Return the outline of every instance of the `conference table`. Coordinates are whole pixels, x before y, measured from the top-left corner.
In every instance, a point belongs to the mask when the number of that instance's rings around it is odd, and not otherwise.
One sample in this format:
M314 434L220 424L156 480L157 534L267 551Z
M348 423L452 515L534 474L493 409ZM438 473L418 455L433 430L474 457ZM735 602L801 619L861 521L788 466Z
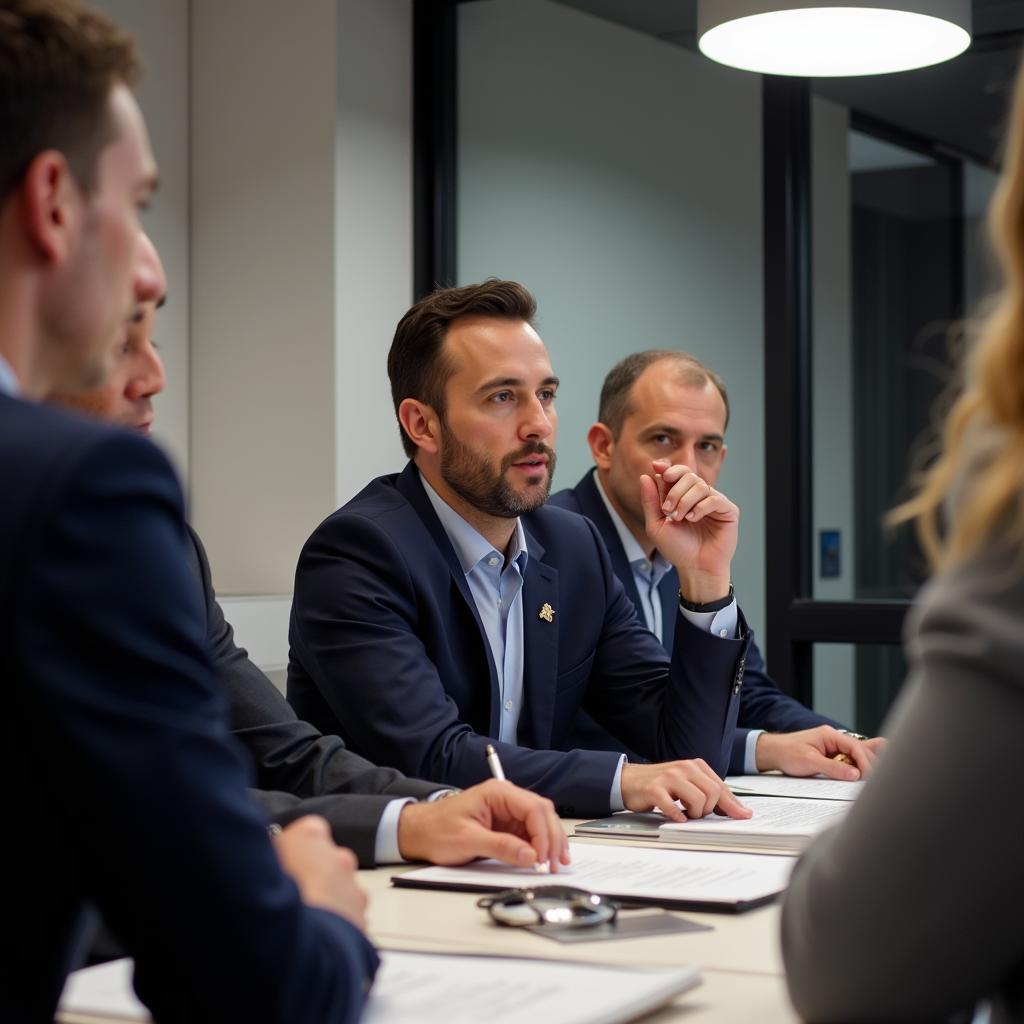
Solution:
M779 944L779 905L775 903L738 914L682 912L681 917L710 927L705 930L564 945L540 934L494 924L487 912L477 907L478 893L393 887L392 877L419 867L410 864L359 871L359 882L369 895L368 929L371 939L382 949L414 952L495 955L643 967L698 966L702 974L702 984L678 997L673 1003L641 1019L650 1024L712 1024L775 1024L799 1020L787 997ZM64 1024L117 1024L110 1018L61 1013L56 1018ZM575 837L574 843L613 843L617 845L658 845L640 840L606 840ZM623 911L628 914L663 913L651 908ZM538 876L537 885L558 881L556 876ZM570 836L575 822L565 821Z
M699 966L703 979L701 986L679 997L674 1004L643 1019L654 1024L677 1022L736 1024L790 1022L798 1020L786 993L779 942L779 907L776 903L739 914L681 912L681 917L710 926L711 930L563 945L539 934L493 924L488 914L476 906L478 894L392 887L391 878L415 867L387 867L359 872L360 882L369 894L369 935L379 947L393 950L500 955L652 967ZM634 840L606 840L617 844L648 845ZM601 842L576 836L574 843ZM565 822L570 835L574 822ZM641 914L649 911L633 910L629 914Z

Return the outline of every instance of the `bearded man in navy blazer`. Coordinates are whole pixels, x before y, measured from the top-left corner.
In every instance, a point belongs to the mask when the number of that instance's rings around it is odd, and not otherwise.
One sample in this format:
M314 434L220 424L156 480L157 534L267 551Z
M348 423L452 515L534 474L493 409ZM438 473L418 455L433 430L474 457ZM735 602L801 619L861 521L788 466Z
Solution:
M459 864L478 857L494 857L522 866L539 860L555 868L567 861L565 833L548 801L505 782L490 781L461 793L372 764L346 748L337 736L323 736L308 723L299 720L279 690L235 642L234 633L217 601L205 547L188 523L185 556L201 599L207 642L215 670L227 693L233 734L251 757L255 773L253 796L273 822L283 825L312 813L328 822L336 842L354 851L362 867L409 859ZM150 437L155 418L154 400L164 388L167 378L152 334L160 299L142 302L117 353L114 369L100 388L49 395L49 400Z
M596 466L573 488L553 494L551 503L582 514L591 519L607 546L614 570L647 626L671 652L674 636L669 624L678 598L679 579L675 569L646 533L639 481L651 461L685 464L714 488L727 451L725 433L729 417L728 393L721 378L692 355L674 350L650 350L629 355L609 371L602 388L597 422L590 427L587 437ZM729 772L738 774L777 769L789 774L807 776L819 773L851 781L869 773L882 739L865 741L781 692L766 671L763 658L751 635ZM623 750L625 745L581 710L573 732L573 743L602 749Z
M670 622L677 635L672 659L637 618L594 526L584 517L545 505L554 471L557 381L542 341L531 325L536 304L527 290L514 282L491 280L478 285L437 291L412 307L399 322L388 360L393 399L409 463L402 473L378 478L317 528L302 550L297 569L290 637L288 695L299 714L371 760L462 787L487 777L486 744L494 743L509 779L550 797L564 816L659 808L672 819L702 815L712 811L748 815L718 778L729 760L748 635L731 593L730 568L740 518L736 506L694 474L667 464L641 480L648 530L679 571L683 603ZM581 706L653 764L628 763L620 754L568 748L571 727Z
M354 882L355 858L334 845L321 818L300 818L271 843L264 820L246 794L247 769L228 733L225 696L210 666L196 586L186 565L182 491L157 447L137 437L35 403L51 391L96 386L108 372L133 307L160 294L165 286L153 250L143 242L138 216L156 185L156 169L140 111L130 91L139 66L130 38L74 0L5 0L0 11L0 508L0 673L9 702L5 757L21 777L7 795L5 922L15 939L4 973L4 1020L52 1021L64 978L87 948L90 907L98 910L135 959L134 986L157 1020L356 1021L378 962L360 927L366 900Z

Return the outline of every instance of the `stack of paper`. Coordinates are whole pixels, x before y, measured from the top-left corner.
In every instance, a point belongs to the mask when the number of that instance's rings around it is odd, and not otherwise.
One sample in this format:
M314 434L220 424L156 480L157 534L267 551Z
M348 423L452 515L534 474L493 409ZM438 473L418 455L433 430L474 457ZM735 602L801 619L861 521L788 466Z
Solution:
M771 774L731 776L725 780L730 789L740 795L746 794L813 799L838 800L851 802L856 800L860 794L865 783L861 781L849 782L830 779L820 776L808 778L800 778Z
M700 977L695 968L659 969L631 969L516 958L385 952L362 1020L364 1024L477 1024L498 1014L504 1024L535 1024L538 1020L558 1021L562 1024L615 1024L636 1019L699 983ZM151 1017L131 990L132 961L121 960L76 972L70 977L60 1004L58 1020L151 1022Z
M764 852L799 853L818 832L841 819L853 804L845 800L792 798L743 794L742 800L754 813L751 819L732 819L714 815L679 823L671 822L658 812L642 813L625 812L577 825L574 832L579 835L618 838L653 839L703 849L719 849L728 848Z
M512 868L493 860L476 862L462 867L424 867L392 878L395 886L488 891L518 887L557 884L570 885L631 902L655 905L675 909L694 909L734 912L750 909L772 900L787 887L793 859L741 853L712 852L574 843L570 845L572 863L554 876L539 877L533 870Z
M743 847L790 852L800 852L817 833L840 820L853 804L845 801L759 796L744 796L743 801L754 813L751 819L732 819L713 815L680 823L666 822L658 830L659 840L708 848L727 847Z

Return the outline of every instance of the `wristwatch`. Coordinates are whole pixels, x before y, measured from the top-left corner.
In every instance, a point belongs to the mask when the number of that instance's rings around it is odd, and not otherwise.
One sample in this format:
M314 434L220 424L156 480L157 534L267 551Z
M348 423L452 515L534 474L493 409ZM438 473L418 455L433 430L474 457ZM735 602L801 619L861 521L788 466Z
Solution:
M717 612L729 606L734 601L734 588L732 583L730 583L727 595L724 597L715 601L702 604L689 601L683 595L681 589L679 592L679 602L681 607L686 610L699 613L713 612Z

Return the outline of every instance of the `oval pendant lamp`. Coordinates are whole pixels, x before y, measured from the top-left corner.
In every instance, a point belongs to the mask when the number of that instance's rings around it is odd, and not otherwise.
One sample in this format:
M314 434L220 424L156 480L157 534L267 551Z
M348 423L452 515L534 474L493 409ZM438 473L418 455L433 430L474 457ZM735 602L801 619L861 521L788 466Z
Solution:
M928 66L953 58L970 46L971 0L811 0L698 0L698 46L706 56L728 66L767 74L826 77L880 74Z

